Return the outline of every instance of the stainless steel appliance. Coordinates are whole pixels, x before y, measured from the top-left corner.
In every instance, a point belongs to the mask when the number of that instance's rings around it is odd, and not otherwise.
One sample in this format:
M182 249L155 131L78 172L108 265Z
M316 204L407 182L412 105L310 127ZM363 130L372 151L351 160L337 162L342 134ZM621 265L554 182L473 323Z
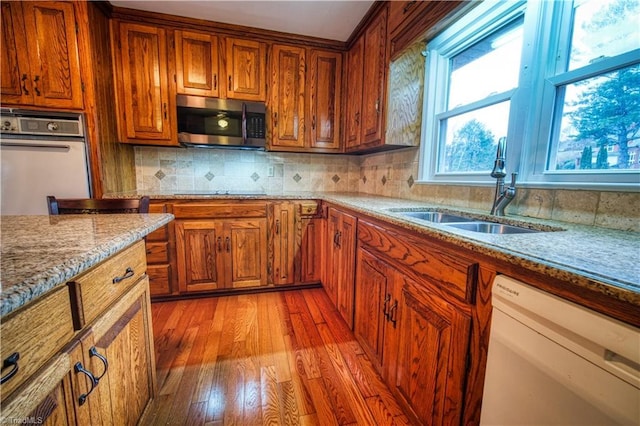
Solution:
M493 309L480 425L637 425L640 420L640 330L634 327L534 288L503 275L498 275L494 280L492 296Z
M178 139L184 146L209 147L224 147L248 149L264 149L266 141L266 122L265 118L266 108L264 103L221 99L182 95L177 95Z
M83 118L81 114L71 113L59 113L12 109L1 109L0 114L0 140L1 178L0 211L2 215L21 215L48 214L46 196L51 195L63 198L86 198L91 197Z

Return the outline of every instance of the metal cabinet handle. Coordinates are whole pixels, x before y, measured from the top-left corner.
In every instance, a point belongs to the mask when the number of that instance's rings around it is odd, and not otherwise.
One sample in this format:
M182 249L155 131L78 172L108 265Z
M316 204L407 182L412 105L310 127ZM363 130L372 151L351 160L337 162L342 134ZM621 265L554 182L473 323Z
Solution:
M41 96L41 93L37 85L40 80L40 76L36 75L34 79L34 91L35 91L37 96Z
M218 252L222 252L222 239L223 238L219 237L217 239L217 246Z
M213 79L213 89L216 90L217 88L217 74L214 74Z
M275 233L276 235L280 234L280 220L276 220L275 229Z
M405 14L415 5L416 1L417 0L412 0L414 1L410 1L403 9L403 14Z
M274 112L274 118L273 122L274 120L273 126L276 127L277 127L278 123L278 114L277 112L278 111Z
M312 129L314 129L315 131L316 125L316 117L314 114L312 117Z
M230 237L226 237L225 239L226 251L229 252L231 251L231 242Z
M167 113L167 103L165 103L167 102L163 103L163 111L164 119L166 120L168 116Z
M94 356L101 360L104 366L104 370L101 375L96 377L94 376L96 383L107 373L109 365L107 360L105 356L101 355L93 345L89 350L89 353L92 358Z
M359 125L360 121L360 112L356 112L355 117L355 121L356 125Z
M380 114L380 99L378 99L380 98L376 99L375 106L376 113Z
M389 310L389 313L388 320L392 323L394 328L396 328L397 320L397 316L398 302L396 299L393 304Z
M126 279L130 278L134 276L134 271L131 267L127 267L126 271L125 269L125 274L121 276L115 277L114 277L112 281L114 285Z
M12 378L16 375L19 369L18 361L20 357L19 352L14 352L6 358L3 362L2 369L13 367L5 376L0 377L0 384L3 384Z
M341 247L341 239L342 235L341 231L338 231L337 234L337 246L340 247Z
M26 86L26 82L28 79L28 78L27 74L23 74L22 79L22 90L25 95L29 95L29 91Z
M93 391L98 382L91 372L87 370L83 367L81 362L77 362L74 366L74 371L77 373L81 373L86 375L90 379L91 383L91 387L89 391L85 394L81 394L78 399L79 405L83 405L86 402L87 398Z
M388 309L387 311L388 306L388 302L389 303L391 299L391 295L389 294L387 294L384 299L383 308L382 310L383 314L388 321L389 316Z
M228 77L228 90L231 91L232 91L232 77L230 74Z

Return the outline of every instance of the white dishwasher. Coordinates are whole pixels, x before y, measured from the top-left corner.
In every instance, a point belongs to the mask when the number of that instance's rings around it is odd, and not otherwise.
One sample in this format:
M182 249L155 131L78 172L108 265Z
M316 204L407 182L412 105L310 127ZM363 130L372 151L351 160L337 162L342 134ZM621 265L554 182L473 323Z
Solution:
M640 425L640 330L505 276L499 274L494 281L492 297L493 309L481 419L481 425Z

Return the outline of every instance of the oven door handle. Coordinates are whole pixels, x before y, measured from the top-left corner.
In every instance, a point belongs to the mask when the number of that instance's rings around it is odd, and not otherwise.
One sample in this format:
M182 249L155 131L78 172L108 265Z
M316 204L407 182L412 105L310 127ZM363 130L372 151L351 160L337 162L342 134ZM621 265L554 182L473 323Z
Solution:
M0 145L8 147L19 147L38 148L53 149L68 150L71 148L70 145L39 144L35 143L21 143L5 142L1 142Z

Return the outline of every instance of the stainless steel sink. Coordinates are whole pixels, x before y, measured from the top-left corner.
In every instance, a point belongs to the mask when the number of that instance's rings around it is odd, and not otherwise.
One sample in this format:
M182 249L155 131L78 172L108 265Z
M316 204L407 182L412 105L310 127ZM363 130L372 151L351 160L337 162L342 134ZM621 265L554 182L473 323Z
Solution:
M474 232L490 234L517 234L528 233L545 232L540 230L516 226L489 222L470 222L466 223L451 223L446 225L455 228Z
M412 217L418 219L436 223L443 223L470 222L474 220L469 218L452 214L434 211L408 211L404 212L401 212L402 215Z

